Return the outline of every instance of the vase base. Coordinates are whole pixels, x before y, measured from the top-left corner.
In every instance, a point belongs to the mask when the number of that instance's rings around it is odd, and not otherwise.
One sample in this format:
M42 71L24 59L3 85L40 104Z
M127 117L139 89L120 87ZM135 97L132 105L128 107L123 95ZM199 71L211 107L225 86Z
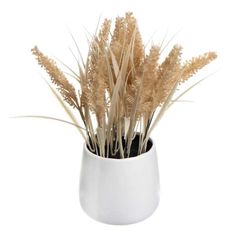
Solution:
M105 219L89 213L85 208L82 202L80 200L80 204L83 211L87 216L98 222L111 225L129 225L141 222L147 219L152 216L157 209L159 205L159 201L158 199L157 203L149 213L141 216L137 216L137 217L130 219L132 218L127 219L126 217L123 218L119 217L115 218L111 216L110 217Z

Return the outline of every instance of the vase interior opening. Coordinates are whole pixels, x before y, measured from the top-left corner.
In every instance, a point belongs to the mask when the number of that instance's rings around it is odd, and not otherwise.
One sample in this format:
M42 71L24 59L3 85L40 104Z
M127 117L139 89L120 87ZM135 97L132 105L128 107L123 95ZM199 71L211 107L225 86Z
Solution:
M129 158L137 157L138 155L139 141L140 137L139 133L136 133L136 134L133 140L132 140L130 152ZM110 149L109 152L108 157L114 159L121 159L121 156L119 150L115 155L110 152ZM147 143L146 150L146 151L141 154L148 152L151 148L152 148L153 144L152 140L149 138ZM95 151L90 150L89 146L87 144L87 149L92 153L96 155L97 155ZM122 143L124 149L125 146L125 140L123 136L122 138ZM107 154L107 146L105 146L105 151ZM115 142L114 140L114 144L115 146ZM97 147L98 149L100 148L98 147Z

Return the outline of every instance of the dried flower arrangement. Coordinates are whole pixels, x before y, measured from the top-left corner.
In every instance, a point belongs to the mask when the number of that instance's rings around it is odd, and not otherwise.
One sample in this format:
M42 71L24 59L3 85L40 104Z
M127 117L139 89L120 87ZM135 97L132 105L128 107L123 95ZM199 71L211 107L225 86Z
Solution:
M92 37L86 61L81 58L80 62L78 61L79 72L77 73L71 70L75 79L78 83L78 88L74 87L53 60L44 55L37 47L32 48L32 52L41 67L45 69L59 93L50 85L51 89L72 119L72 123L77 127L85 140L87 146L90 151L102 157L109 158L127 158L144 153L148 149L147 145L150 134L168 108L183 95L186 91L175 98L173 98L177 87L186 81L198 71L217 57L215 52L209 52L182 63L181 60L182 46L175 45L164 60L160 63L160 58L162 50L161 45L152 45L148 54L145 53L145 50L137 24L137 22L132 13L128 13L123 17L116 17L114 30L111 34L111 20L105 19L99 32ZM81 118L82 125L65 103L66 103L76 110Z

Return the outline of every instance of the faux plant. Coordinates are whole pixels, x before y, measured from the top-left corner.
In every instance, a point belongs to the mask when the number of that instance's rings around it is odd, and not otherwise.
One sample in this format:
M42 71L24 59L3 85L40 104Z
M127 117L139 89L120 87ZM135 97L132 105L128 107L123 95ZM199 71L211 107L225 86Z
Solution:
M114 31L111 30L111 20L105 19L100 29L91 39L86 60L81 57L78 61L78 72L70 69L71 75L77 84L75 87L54 61L45 55L36 47L32 48L32 53L36 58L40 66L45 69L55 87L49 84L50 88L59 100L72 120L71 123L77 127L85 140L87 146L90 151L104 158L128 158L146 152L148 140L151 133L160 120L167 109L175 103L186 91L175 97L175 90L183 83L195 74L199 70L216 58L216 53L209 52L184 62L181 61L182 47L178 45L174 46L169 53L166 58L161 60L162 45L151 45L149 52L145 52L145 48L137 25L137 22L132 13L127 12L124 17L117 17L115 22Z

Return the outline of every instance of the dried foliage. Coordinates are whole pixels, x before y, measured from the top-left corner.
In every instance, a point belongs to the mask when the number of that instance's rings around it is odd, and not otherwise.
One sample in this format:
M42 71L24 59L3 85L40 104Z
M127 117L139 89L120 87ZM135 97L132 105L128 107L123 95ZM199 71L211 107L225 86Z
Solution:
M39 64L40 65L44 68L51 78L52 82L57 85L58 89L65 100L70 105L73 107L78 107L78 103L77 96L75 90L75 88L70 84L65 76L60 69L59 69L54 61L46 56L36 47L35 47L31 50L33 55L35 55L37 60Z
M173 100L174 95L177 87L194 75L202 68L216 58L216 53L212 52L205 53L201 56L195 57L183 63L181 61L182 47L178 45L174 46L165 59L161 61L161 47L158 45L152 45L148 54L145 54L145 50L137 24L137 22L132 13L128 12L124 17L116 17L115 26L111 34L111 20L105 19L99 32L91 38L88 56L85 62L79 64L79 70L78 75L79 87L75 89L53 60L44 55L37 47L32 49L33 56L34 54L38 62L47 72L64 100L72 107L78 111L85 127L83 130L75 118L65 105L64 107L72 119L73 123L79 128L90 150L98 155L108 158L127 158L133 156L132 151L132 143L135 137L139 137L139 145L136 155L146 152L148 139L152 130L160 120L165 112L178 98ZM54 92L59 100L59 95Z
M186 62L183 66L183 71L182 75L181 82L183 82L190 78L192 76L197 73L197 71L204 67L205 65L209 63L213 60L216 59L217 56L215 52L209 52L197 57L194 57L190 60Z

